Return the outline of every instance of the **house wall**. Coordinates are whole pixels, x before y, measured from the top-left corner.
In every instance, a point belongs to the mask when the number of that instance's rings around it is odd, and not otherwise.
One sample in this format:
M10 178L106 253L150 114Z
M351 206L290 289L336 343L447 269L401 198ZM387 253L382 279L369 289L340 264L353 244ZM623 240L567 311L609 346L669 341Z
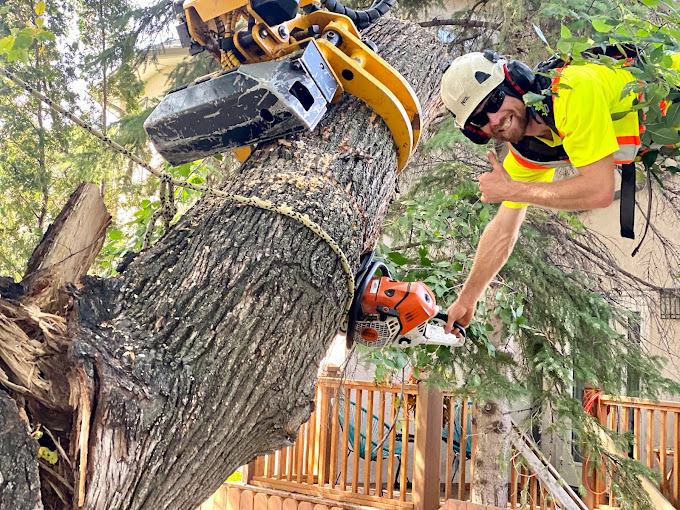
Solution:
M166 82L169 74L184 60L190 57L188 49L180 46L179 40L174 39L164 43L157 51L155 58L149 60L139 71L139 78L145 83L144 96L147 100L159 98L167 91L168 86Z

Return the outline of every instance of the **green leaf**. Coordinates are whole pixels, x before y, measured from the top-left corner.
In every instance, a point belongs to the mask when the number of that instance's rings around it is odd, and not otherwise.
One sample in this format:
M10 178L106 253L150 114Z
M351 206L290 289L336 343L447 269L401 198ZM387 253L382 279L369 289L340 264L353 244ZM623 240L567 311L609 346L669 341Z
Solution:
M53 42L55 41L55 37L53 33L48 31L41 31L36 34L36 38L39 42L43 43L49 41Z
M34 34L31 30L30 32L25 29L18 33L14 42L13 49L20 50L24 50L29 48L32 44L34 40Z
M111 229L108 231L108 235L111 240L119 240L123 238L123 234L121 230L117 229Z
M25 64L28 64L29 54L27 49L22 49L12 48L8 54L7 60L10 62L18 60Z
M545 99L545 95L537 94L533 92L529 92L523 96L523 99L526 105L534 105L539 104Z
M607 19L599 18L594 18L590 20L594 29L598 32L604 33L609 32L612 28Z
M45 2L43 0L39 0L41 1L36 5L35 9L35 13L39 16L43 16L41 15L45 12L46 6Z
M567 54L572 52L572 47L571 43L567 42L563 39L558 41L556 46L558 51L563 54Z
M563 25L561 25L561 37L563 38L567 38L572 36L571 32L567 26Z
M489 219L490 215L489 210L488 208L484 208L480 213L479 217L481 222L487 222Z
M400 266L403 265L411 263L411 260L406 257L400 253L395 251L392 251L387 254L390 260L391 260L396 264Z
M14 43L14 39L16 39L11 35L10 35L0 39L0 54L4 54L10 51Z
M192 163L186 163L179 166L173 168L172 171L174 174L187 178L191 173L191 169Z
M611 116L612 120L615 121L619 120L625 117L631 113L631 111L628 111L624 112L620 112L612 113Z
M670 128L653 126L654 127L648 127L647 132L651 138L652 141L661 145L674 145L680 142L680 136L676 130Z

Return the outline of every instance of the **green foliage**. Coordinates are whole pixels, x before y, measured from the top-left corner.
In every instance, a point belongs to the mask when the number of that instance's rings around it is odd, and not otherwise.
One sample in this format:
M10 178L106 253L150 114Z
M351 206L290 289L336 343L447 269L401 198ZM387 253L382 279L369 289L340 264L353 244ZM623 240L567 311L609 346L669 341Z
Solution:
M120 224L116 222L107 230L107 237L93 268L96 273L102 276L112 276L117 274L116 266L127 257L141 250L146 232L152 216L161 206L160 200L143 199L141 203L141 207L133 212L129 221ZM166 171L174 177L183 179L190 183L197 184L204 184L209 175L215 172L214 168L208 165L194 162L175 167L168 165ZM188 188L175 188L174 193L174 201L179 211L172 220L171 225L175 224L184 212L200 198L200 194ZM163 225L157 221L153 227L151 242L155 242L165 233ZM160 185L160 181L154 181L156 190Z
M3 222L0 228L0 268L2 272L16 277L22 274L26 260L42 236L50 220L63 205L78 183L68 173L64 174L65 162L74 130L59 116L46 109L42 104L12 84L3 80L0 85L0 209L3 213ZM65 33L68 23L66 12L57 8L53 3L16 1L0 7L3 14L0 18L0 59L5 67L39 91L67 108L73 108L74 97L66 85L75 78L70 55L67 51L59 51L53 41Z
M46 6L45 2L41 0L34 8L32 15L26 23L26 26L22 28L15 27L9 28L9 34L0 39L0 55L6 55L7 62L19 61L24 64L28 64L31 48L36 49L40 52L44 51L45 45L54 42L55 38L52 32L43 29ZM9 19L13 13L9 5L0 6L0 14L7 17Z
M680 103L675 102L680 99L680 62L678 38L680 34L680 14L673 4L660 0L647 0L633 3L615 2L610 9L571 10L561 16L564 21L560 28L560 32L553 45L537 26L536 32L549 51L572 65L594 62L612 68L623 68L629 71L635 79L622 91L622 97L631 94L638 96L630 110L618 113L615 118L619 118L632 111L644 112L645 131L641 135L642 145L648 147L662 147L658 150L663 156L675 158L680 155ZM614 59L590 52L593 47L603 49L608 46L616 46L631 58ZM524 99L530 104L538 104L544 96L532 94ZM657 163L650 163L654 172L664 169ZM551 91L543 91L547 96Z

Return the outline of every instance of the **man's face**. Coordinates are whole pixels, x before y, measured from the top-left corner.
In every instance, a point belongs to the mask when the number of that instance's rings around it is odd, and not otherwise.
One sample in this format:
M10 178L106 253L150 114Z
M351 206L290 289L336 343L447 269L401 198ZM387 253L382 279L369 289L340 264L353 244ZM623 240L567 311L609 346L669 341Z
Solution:
M523 101L510 95L504 94L496 89L484 100L467 121L487 136L493 139L515 143L520 141L525 135L526 129L528 124L525 105Z

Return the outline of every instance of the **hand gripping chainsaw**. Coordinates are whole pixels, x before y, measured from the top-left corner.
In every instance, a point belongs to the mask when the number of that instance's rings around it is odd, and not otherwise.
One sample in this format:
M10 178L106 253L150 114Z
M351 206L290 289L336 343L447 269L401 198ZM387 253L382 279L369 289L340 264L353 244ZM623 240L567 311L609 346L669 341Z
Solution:
M380 348L391 346L411 346L421 344L432 344L456 347L464 344L466 329L456 322L455 327L460 331L460 338L454 334L445 334L443 327L448 321L447 314L436 305L434 295L427 285L421 282L401 282L391 279L388 269L384 263L372 260L373 256L372 252L363 256L357 279L357 284L353 302L350 311L347 328L347 347L350 348L355 342L366 346ZM382 276L375 276L378 271Z
M343 90L361 99L383 119L392 133L397 149L399 171L404 167L420 136L421 115L419 102L410 86L399 73L377 55L375 46L370 40L362 40L357 28L364 28L387 12L397 0L377 0L367 11L354 11L333 0L176 0L174 6L180 23L177 28L182 45L188 47L191 55L206 50L221 63L223 70L196 80L167 94L145 122L145 129L158 152L174 166L232 149L241 161L249 156L251 145L301 131L314 129L326 111L328 104L339 101Z

